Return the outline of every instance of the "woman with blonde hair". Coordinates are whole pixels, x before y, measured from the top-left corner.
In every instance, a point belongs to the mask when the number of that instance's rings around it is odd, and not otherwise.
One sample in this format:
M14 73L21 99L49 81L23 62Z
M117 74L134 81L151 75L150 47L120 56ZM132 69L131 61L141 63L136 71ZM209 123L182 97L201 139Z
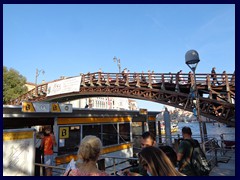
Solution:
M143 148L139 154L139 161L142 166L146 169L149 176L184 176L184 175L177 171L170 160L164 152L158 148L153 146L151 146Z
M78 152L78 158L81 162L76 163L76 167L78 168L72 169L64 173L64 176L108 176L107 172L101 171L97 168L97 161L100 154L100 152L102 148L102 144L101 140L97 137L96 136L88 135L83 138L80 144Z

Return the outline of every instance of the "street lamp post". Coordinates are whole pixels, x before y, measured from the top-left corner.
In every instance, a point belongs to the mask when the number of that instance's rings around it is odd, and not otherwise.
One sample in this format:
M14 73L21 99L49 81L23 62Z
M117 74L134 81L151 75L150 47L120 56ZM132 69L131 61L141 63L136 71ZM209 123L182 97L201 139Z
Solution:
M37 85L37 79L41 72L42 72L43 75L45 72L45 71L41 69L41 70L36 69L35 83L36 87Z
M45 72L45 71L41 69L41 70L36 69L35 82L35 86L36 94L37 96L37 79L41 72L42 72L43 75Z
M197 114L197 119L199 123L200 132L201 140L203 146L203 150L205 151L204 144L203 131L202 120L200 116L199 100L197 87L196 84L196 78L195 71L199 62L200 62L199 55L197 51L195 50L190 50L186 52L185 57L185 62L189 67L192 71L193 72L194 80L193 91L195 96L194 96L196 100L195 103Z
M115 55L113 59L115 63L116 62L117 62L118 70L119 68L119 73L121 73L121 66L120 59L117 59Z

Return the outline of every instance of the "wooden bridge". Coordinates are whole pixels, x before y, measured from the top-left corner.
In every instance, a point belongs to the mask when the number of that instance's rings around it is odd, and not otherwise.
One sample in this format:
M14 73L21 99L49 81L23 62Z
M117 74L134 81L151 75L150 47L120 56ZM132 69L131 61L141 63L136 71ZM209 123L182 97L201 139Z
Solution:
M24 101L29 101L34 102L38 101L55 102L65 102L81 98L106 96L119 97L124 97L151 101L168 105L188 111L192 111L194 106L192 95L194 84L194 78L192 73L187 74L169 73L121 73L107 73L97 72L95 73L81 74L81 81L79 91L53 95L47 95L48 88L48 84L61 81L64 79L59 79L54 81L42 84L36 86L36 88L17 98L8 103L12 105L20 105ZM235 74L228 74L217 74L217 81L214 82L210 74L196 74L196 85L199 96L199 106L201 115L235 127Z

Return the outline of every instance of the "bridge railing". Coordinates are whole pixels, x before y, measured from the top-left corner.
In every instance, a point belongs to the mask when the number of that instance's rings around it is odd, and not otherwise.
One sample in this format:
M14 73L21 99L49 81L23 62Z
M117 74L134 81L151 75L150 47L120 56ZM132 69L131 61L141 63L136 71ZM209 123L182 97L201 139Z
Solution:
M82 79L81 86L123 86L145 88L158 88L165 89L165 84L170 83L168 84L184 85L189 84L192 86L194 82L193 74L189 72L190 73L181 73L183 74L175 73L154 73L150 72L146 73L142 72L143 73L110 73L96 72L92 73L82 74ZM36 98L39 100L47 94L47 87L48 83L44 83L36 86L37 87L22 95L16 99L11 100L9 104L21 104L21 102L26 101L32 100ZM218 85L235 86L235 74L229 74L223 73L225 74L217 74L217 79ZM215 85L212 78L210 73L208 74L196 74L196 85L207 85L210 87ZM230 93L235 96L235 93L230 91L228 87L227 89ZM63 79L61 79L54 81L59 81Z
M101 83L99 82L105 83L106 81L113 82L119 81L120 82L126 82L128 83L133 82L137 82L146 83L156 84L157 83L167 83L167 82L171 83L182 82L181 84L194 83L191 81L194 81L192 73L184 73L180 74L176 73L153 73L155 74L149 73L109 73L95 72L97 73L92 73L84 74L83 76L85 80L85 83L90 82L96 82ZM217 74L217 78L219 83L224 84L227 80L230 84L234 84L235 86L235 75L233 74L228 74L223 74ZM212 74L196 74L196 83L199 84L203 84L201 85L207 84L207 78L209 77L210 81L213 81L211 75ZM224 79L221 78L224 75Z

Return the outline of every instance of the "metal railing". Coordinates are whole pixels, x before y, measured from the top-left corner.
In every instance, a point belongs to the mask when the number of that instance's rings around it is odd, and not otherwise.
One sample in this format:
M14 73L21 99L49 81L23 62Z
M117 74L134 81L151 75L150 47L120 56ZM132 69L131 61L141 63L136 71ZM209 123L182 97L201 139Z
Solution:
M235 154L235 145L229 146L228 146L223 143L227 140L225 139L228 135L229 136L234 134L226 133L224 133L220 135L220 140L215 137L205 137L208 138L204 141L205 151L206 149L205 154L208 162L211 166L211 169L218 165L219 160L223 157L228 153L233 154ZM104 159L104 170L108 173L116 176L116 172L120 169L124 169L132 166L129 161L138 161L138 158L130 157L110 156L104 155L100 155L99 160ZM48 167L53 169L53 173L56 177L58 175L62 176L65 171L67 169L62 167L56 166L49 166L44 164L36 163L35 164L36 166L40 166L42 173L44 167ZM177 146L175 146L178 142L180 135L178 134L172 136L173 147L177 153ZM107 167L105 167L105 160L107 159L111 159L112 161L112 165ZM142 148L135 147L134 148L138 153L141 149ZM193 136L194 139L200 139L200 137L198 136ZM164 141L163 142L158 144L159 145L166 145ZM126 161L121 161L117 162L116 159L124 160ZM203 146L203 143L199 145ZM230 158L235 158L235 156L234 156ZM43 172L41 175L43 176ZM136 137L138 136L137 134ZM126 163L128 164L123 164Z
M109 174L116 175L116 173L120 168L121 170L127 168L132 166L130 164L128 165L125 164L125 166L121 167L118 169L117 170L117 166L121 166L124 163L126 163L130 161L130 160L135 161L139 160L137 159L139 158L127 157L111 156L101 155L100 158L104 158L105 159L107 158L112 159L113 163L113 165L111 166L106 167L105 171L109 171ZM117 163L116 160L117 159L125 160L127 161L122 161ZM112 172L111 170L112 167Z
M233 146L226 146L224 143L229 137L235 135L232 133L224 133L219 136L208 136L204 137L205 141L204 140L204 144L206 150L205 152L207 156L208 161L212 164L213 168L216 164L217 166L218 157L223 155L231 149L233 150L235 148L233 144ZM116 172L116 165L120 163L115 161L117 160L115 159L123 159L136 161L137 159L138 158L129 157L109 156L105 155L101 155L98 159L104 159L108 158L112 159L113 163L112 168L113 166L113 172ZM141 135L139 134L134 134L132 143L134 144L133 151L134 153L138 152L141 150L140 143ZM177 152L179 140L181 140L180 135L181 134L173 134L171 135L172 139L172 145L173 149ZM160 137L162 138L162 142L157 144L159 145L158 146L166 145L165 141L166 137L167 136L163 135ZM200 141L200 136L198 135L194 135L191 137ZM44 167L52 167L43 164L35 164ZM64 168L60 168L58 167L55 169L59 169L64 170ZM203 147L203 144L200 143L201 147ZM53 168L55 168L54 165Z
M165 83L175 84L177 85L191 84L191 87L194 83L193 76L192 74L184 73L180 75L177 73L168 74L170 73L124 73L126 74L118 73L104 73L96 72L94 73L82 74L81 86L96 86L94 85L103 86L121 86L121 85L125 86L144 87L152 89L160 83L161 85L161 89L165 89ZM14 105L20 105L23 101L32 100L38 97L40 100L46 96L48 83L42 84L38 85L33 89L24 94L17 98L10 101L9 104ZM228 74L216 74L219 84L227 86L235 87L235 74ZM210 73L196 74L196 85L206 85L215 86ZM49 82L49 83L56 82L63 79L59 79ZM235 98L235 93L231 91L233 97Z
M59 176L63 175L66 169L61 167L55 166L50 166L45 164L35 163L35 166L39 166L40 168L40 176L45 176L43 172L44 172L43 168L51 168L53 169L52 173L54 177L55 176L59 175ZM58 171L55 171L56 170Z

